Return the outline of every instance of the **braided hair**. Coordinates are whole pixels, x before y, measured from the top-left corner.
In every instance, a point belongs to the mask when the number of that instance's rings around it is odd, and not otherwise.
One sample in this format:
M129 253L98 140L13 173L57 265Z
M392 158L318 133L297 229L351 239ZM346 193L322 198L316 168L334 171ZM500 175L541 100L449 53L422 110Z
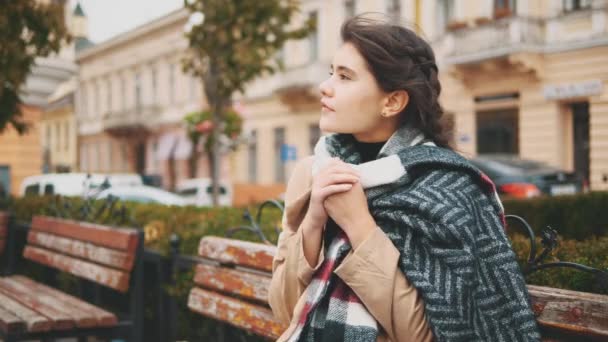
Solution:
M434 141L438 146L450 148L451 130L443 116L444 112L439 102L441 87L438 77L438 70L433 51L429 44L414 32L407 28L381 20L369 18L363 15L359 15L347 20L342 26L341 31L342 41L352 43L362 56L381 89L386 92L401 90L408 91L409 101L400 116L402 124L406 123L421 130L426 136Z

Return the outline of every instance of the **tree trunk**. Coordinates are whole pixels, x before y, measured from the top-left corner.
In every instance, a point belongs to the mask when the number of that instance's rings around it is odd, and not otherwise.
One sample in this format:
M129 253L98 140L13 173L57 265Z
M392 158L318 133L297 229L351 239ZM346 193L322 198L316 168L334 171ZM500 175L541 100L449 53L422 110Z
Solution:
M219 137L221 121L221 114L222 106L219 100L215 105L213 109L213 131L212 129L213 140L211 160L210 167L211 167L212 195L212 203L215 208L219 205L219 178L220 174L221 154L219 141Z
M188 169L190 178L196 178L197 173L198 169L198 164L199 154L196 149L196 144L192 141L193 147L192 152L188 161L189 171Z
M211 133L212 135L212 144L210 154L209 162L212 190L212 204L215 208L219 203L219 189L220 161L221 155L220 151L219 138L222 121L222 115L223 105L225 102L217 90L219 79L219 71L215 62L210 60L208 73L204 76L205 92L212 111L212 118L213 128Z

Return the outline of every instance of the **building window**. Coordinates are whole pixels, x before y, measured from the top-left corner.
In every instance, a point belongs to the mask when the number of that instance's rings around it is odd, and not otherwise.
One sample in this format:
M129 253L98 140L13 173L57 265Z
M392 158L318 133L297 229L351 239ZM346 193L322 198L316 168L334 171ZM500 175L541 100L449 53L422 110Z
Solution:
M173 103L175 99L175 66L172 62L169 66L169 103Z
M477 154L497 153L519 155L519 150L518 113L517 109L505 109L503 110L497 110L478 112L476 116L477 136Z
M55 125L55 131L54 140L55 150L56 152L60 150L60 135L61 137L60 131L61 127L60 126L60 122L56 122Z
M386 12L391 18L394 23L398 23L400 19L401 13L401 0L385 0L387 1L386 5Z
M134 81L135 85L135 107L138 111L141 107L142 102L140 101L142 100L141 95L141 76L140 72L136 72Z
M96 83L93 85L94 89L94 116L99 116L100 108L100 104L101 100L99 94L99 87L97 83Z
M108 79L107 82L107 105L107 112L111 112L112 110L112 84L111 79Z
M47 122L46 125L46 147L49 148L51 147L51 136L52 132L51 131L52 129L50 123Z
M79 97L78 110L80 117L86 117L87 115L88 110L87 106L86 97L87 88L81 83L78 91Z
M321 136L321 132L318 123L314 123L309 126L309 139L310 155L314 154L314 148L316 145Z
M64 124L64 149L65 151L69 150L70 136L70 122L68 121L67 120Z
M129 171L129 167L128 150L128 146L125 144L121 144L121 152L122 166L122 170L125 171Z
M84 172L88 171L88 145L83 143L80 147L80 171Z
M344 8L345 18L350 18L355 16L356 10L356 1L354 0L345 0L344 4Z
M98 171L98 161L99 151L98 144L96 143L93 143L89 144L89 150L90 164L89 166L91 171L95 172Z
M252 130L250 137L248 148L248 175L249 183L257 183L257 130Z
M285 183L286 179L285 167L284 162L281 157L282 157L282 149L285 142L285 130L282 126L274 129L274 135L275 169L275 181L278 183Z
M574 11L591 8L592 2L592 0L564 0L563 3L563 7L565 12L569 12Z
M440 0L438 5L438 14L439 32L445 32L446 27L455 19L455 0Z
M112 169L112 148L113 146L112 141L108 141L107 144L106 166L105 170L109 172L116 171Z
M316 61L318 58L318 44L319 46L318 37L318 12L316 11L312 11L314 12L310 12L310 17L312 21L313 21L315 26L313 31L310 33L309 38L309 45L310 57L309 61L312 62Z
M157 73L156 68L152 67L151 72L151 79L152 93L152 97L153 101L156 101L157 97Z
M515 14L516 12L516 0L494 0L494 17L496 18L500 18L510 16Z
M122 76L120 81L121 85L120 84L121 90L121 91L120 95L122 100L121 99L122 110L125 111L127 106L127 101L126 103L127 98L126 87L126 80L125 76Z

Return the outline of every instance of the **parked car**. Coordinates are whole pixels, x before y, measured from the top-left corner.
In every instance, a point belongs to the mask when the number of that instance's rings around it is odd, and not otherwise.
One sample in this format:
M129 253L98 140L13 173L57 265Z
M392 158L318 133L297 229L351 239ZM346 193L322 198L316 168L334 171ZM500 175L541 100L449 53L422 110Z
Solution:
M50 173L27 177L23 180L20 186L20 196L28 195L52 195L56 194L64 196L86 196L100 188L106 181L108 186L129 185L143 185L141 177L136 174L98 174L76 173Z
M184 206L188 204L185 199L173 193L154 187L142 185L135 186L112 186L100 192L96 197L98 199L104 199L113 196L125 201L129 201L141 203L154 203L167 205Z
M194 178L180 181L176 187L176 193L178 194L186 200L188 204L199 206L212 206L212 193L211 178ZM221 180L219 186L219 206L231 206L233 199L233 190L231 185L229 182Z
M518 158L517 156L496 154L492 155L481 155L471 160L471 162L487 175L496 184L498 194L520 198L527 198L542 195L560 195L573 194L581 192L583 188L583 183L581 178L574 173L550 166L542 162Z

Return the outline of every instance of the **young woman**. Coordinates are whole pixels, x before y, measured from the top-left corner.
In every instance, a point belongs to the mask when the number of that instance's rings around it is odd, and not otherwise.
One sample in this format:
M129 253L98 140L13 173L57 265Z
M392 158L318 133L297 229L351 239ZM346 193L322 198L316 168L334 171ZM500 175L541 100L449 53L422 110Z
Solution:
M525 283L504 231L504 214L493 185L488 178L449 148L447 131L441 125L442 109L438 102L440 91L437 68L431 47L413 32L403 27L359 16L345 22L341 28L342 44L335 54L328 79L320 85L322 114L319 128L332 134L320 139L312 156L298 163L287 186L286 205L269 294L269 302L276 317L290 325L278 341L519 341L540 340L537 326L529 305Z

